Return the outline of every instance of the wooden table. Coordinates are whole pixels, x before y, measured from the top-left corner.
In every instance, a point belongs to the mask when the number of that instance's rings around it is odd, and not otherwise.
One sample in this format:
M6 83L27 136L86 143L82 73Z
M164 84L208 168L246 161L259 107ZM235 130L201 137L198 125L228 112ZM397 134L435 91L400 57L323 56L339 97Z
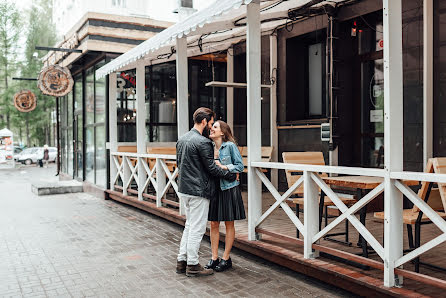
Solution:
M344 187L345 188L356 189L357 195L356 199L359 201L366 194L370 191L377 187L384 181L383 177L357 176L341 176L337 177L322 177L325 183L330 186ZM357 245L363 248L363 252L362 254L364 257L368 257L367 243L360 233ZM367 205L360 209L360 222L365 226L366 215L367 211ZM403 181L406 185L411 186L419 185L419 181L410 181ZM321 197L325 194L321 193Z
M371 190L377 187L384 181L384 177L358 176L342 176L338 177L321 177L327 185L332 185L349 188L365 190ZM409 186L414 186L420 183L417 181L413 181L405 180L404 183Z

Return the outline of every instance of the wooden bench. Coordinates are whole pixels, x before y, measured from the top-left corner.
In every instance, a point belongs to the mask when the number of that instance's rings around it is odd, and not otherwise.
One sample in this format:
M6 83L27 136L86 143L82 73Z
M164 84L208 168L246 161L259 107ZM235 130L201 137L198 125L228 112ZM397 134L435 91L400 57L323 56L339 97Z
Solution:
M118 152L124 152L137 153L137 146L118 146ZM137 161L135 160L137 159L131 159L132 165L135 166ZM122 162L122 158L123 157L119 156L118 157L119 164L123 163Z
M410 250L414 250L420 246L421 229L421 225L433 223L415 204L412 209L403 209L403 223L407 225L408 239ZM439 183L437 188L433 188L433 183L426 182L422 182L420 190L418 192L418 196L428 204L441 218L446 219L446 185ZM446 174L446 158L430 158L424 172L429 173ZM381 220L384 220L385 216L384 212L375 212L374 217ZM420 264L419 257L415 259L415 271L419 273L419 266ZM415 225L415 244L414 242L412 230L412 225ZM429 264L424 264L432 267L439 268L438 266L434 266Z
M147 147L147 153L150 154L171 155L176 155L176 148L174 147ZM124 152L137 153L137 146L119 146L118 148L118 152ZM176 165L176 161L166 161L166 165L168 166L169 170L173 171ZM149 168L152 169L155 165L156 160L154 159L148 159ZM135 166L138 159L134 158L130 158L131 161L133 166ZM120 164L122 160L122 159L119 155L118 158Z
M305 164L325 166L325 161L322 152L282 152L283 163ZM295 197L287 200L287 204L296 204L296 213L299 218L300 205L304 206L304 189L303 183L292 193ZM323 202L321 202L319 196L319 204L320 208L319 213L319 229L321 229L323 212L325 208L325 222L327 223L328 213L327 206L336 206L327 196L323 196ZM285 170L288 187L291 188L298 179L302 176L300 172L289 170ZM337 194L339 198L345 205L350 206L357 202L353 195L343 194ZM346 229L345 233L346 237L346 241L336 241L349 244L348 237L348 221L346 221ZM321 177L327 177L327 174L323 173L322 172ZM331 235L327 235L328 238Z
M264 162L270 162L272 158L272 155L273 147L269 146L263 146L265 147L261 147L261 161ZM248 147L244 146L240 147L239 145L239 150L241 154L244 166L244 168L243 173L247 173L248 153ZM263 173L268 171L266 169L262 169Z
M149 154L170 155L176 155L176 147L147 147L147 153ZM165 162L170 171L173 172L176 166L176 161L174 160L169 160ZM149 167L151 170L155 166L156 160L157 159L149 158L148 161Z

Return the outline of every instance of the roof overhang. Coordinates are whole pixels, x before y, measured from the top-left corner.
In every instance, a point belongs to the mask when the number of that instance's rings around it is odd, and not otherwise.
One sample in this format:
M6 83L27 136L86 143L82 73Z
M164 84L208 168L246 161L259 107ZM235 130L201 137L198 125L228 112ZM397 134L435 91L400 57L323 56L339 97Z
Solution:
M246 5L254 0L217 0L206 8L201 10L152 37L107 64L96 71L97 77L103 77L113 72L136 68L137 62L147 65L153 64L153 61L160 60L159 56L163 56L166 62L172 59L177 38L187 37L188 49L188 56L200 55L225 49L246 38L246 25L243 21L246 17ZM325 4L335 5L346 0L325 1L295 0L282 1L278 0L261 0L261 25L262 35L272 31L279 26L283 25L287 22L289 10L305 6L321 6ZM206 46L202 46L206 38ZM202 45L198 45L200 39Z

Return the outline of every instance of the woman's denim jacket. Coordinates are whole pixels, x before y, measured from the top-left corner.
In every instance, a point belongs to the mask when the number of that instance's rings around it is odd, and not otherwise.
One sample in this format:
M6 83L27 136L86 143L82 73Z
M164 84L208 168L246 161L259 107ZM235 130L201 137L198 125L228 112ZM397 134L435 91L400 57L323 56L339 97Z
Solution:
M219 150L219 160L221 164L227 166L229 171L233 173L238 173L243 172L244 168L242 157L238 148L234 143L230 142L223 142ZM233 181L229 181L224 179L220 179L220 184L221 190L226 190L232 188L240 184L238 180Z

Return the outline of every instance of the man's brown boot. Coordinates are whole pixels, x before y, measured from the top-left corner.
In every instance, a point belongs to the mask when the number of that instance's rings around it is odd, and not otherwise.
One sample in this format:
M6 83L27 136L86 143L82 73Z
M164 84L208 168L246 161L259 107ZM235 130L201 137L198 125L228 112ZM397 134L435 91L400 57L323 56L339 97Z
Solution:
M176 273L180 274L184 274L186 271L187 262L185 261L177 261L176 272Z
M199 264L195 265L187 265L186 272L186 276L191 277L195 277L212 275L214 273L213 270L214 269L206 269L202 266Z

